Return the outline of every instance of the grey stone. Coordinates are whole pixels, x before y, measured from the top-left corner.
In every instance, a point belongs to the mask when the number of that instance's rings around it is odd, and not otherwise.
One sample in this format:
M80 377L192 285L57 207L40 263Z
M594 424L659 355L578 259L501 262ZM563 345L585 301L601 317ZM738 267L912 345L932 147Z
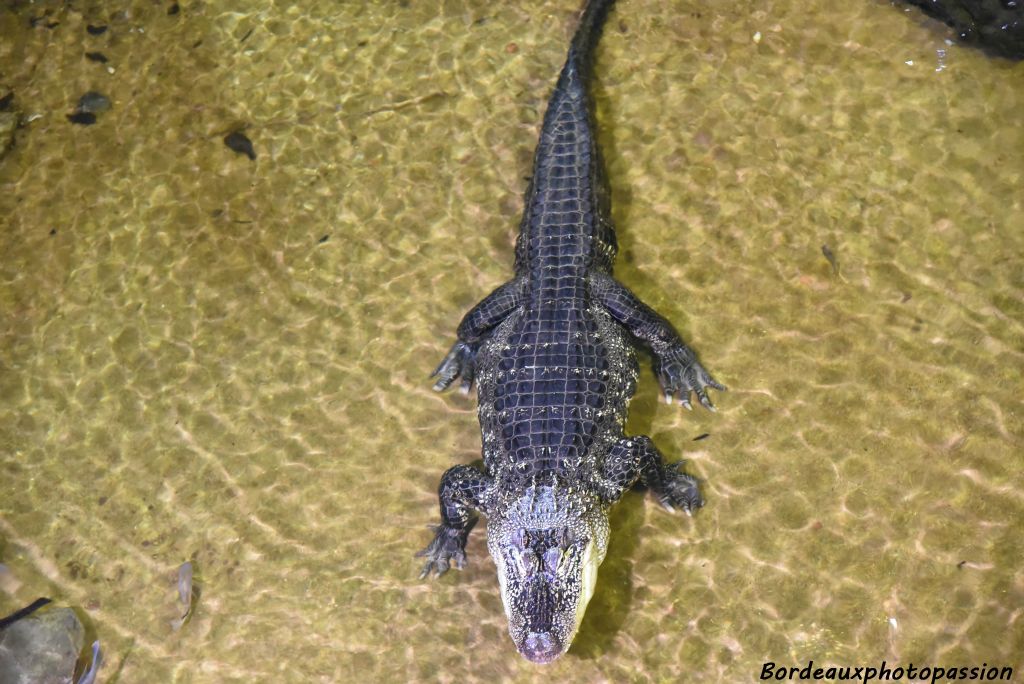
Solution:
M84 628L73 610L69 608L45 607L9 625L0 632L0 684L72 684L76 664L83 645Z

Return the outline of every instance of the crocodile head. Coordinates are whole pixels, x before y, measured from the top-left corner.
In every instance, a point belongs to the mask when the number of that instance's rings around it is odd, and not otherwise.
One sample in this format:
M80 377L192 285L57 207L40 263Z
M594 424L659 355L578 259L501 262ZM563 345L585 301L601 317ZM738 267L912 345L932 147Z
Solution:
M596 584L597 570L606 553L608 537L607 509L598 502L579 490L557 485L547 486L533 485L509 505L503 515L493 515L488 522L488 548L497 568L502 598L509 623L509 632L520 653L532 662L545 663L553 661L568 649L577 631Z

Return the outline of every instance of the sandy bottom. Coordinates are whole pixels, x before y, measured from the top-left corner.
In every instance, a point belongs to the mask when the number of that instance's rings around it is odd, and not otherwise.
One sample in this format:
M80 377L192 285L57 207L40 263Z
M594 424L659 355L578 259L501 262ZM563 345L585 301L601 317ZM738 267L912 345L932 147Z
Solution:
M621 0L600 49L598 104L622 247L617 276L675 323L730 392L716 395L718 415L661 404L647 368L628 424L706 480L707 507L692 519L671 515L636 493L612 511L613 539L593 603L571 652L542 669L518 657L509 639L483 534L474 533L467 570L424 584L412 554L428 542L441 471L478 456L479 437L471 398L433 394L426 376L447 349L462 313L511 273L512 245L539 121L574 22L576 2L420 2L288 2L180 3L72 3L45 0L0 8L0 78L28 122L0 164L0 558L0 614L45 595L83 609L105 649L104 682L580 681L585 682L753 681L763 665L1024 665L1022 370L1024 366L1024 64L1013 65L946 42L948 29L882 1L733 3ZM191 558L202 593L192 620L177 632L176 569ZM92 126L73 125L65 117L89 89L114 103ZM227 149L222 138L240 128L254 142L256 161Z

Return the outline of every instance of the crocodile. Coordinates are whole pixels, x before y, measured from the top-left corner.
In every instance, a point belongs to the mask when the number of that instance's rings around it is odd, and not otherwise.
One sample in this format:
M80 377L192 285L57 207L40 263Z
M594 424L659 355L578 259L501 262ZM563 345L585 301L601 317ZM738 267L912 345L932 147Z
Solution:
M595 118L589 93L594 49L613 0L593 0L585 7L544 116L515 249L515 275L470 310L457 328L457 340L435 371L435 390L442 391L459 379L464 393L476 384L482 441L483 466L457 465L444 472L439 487L441 521L430 544L417 555L426 558L420 579L465 566L467 538L482 512L487 518L487 546L495 564L510 634L520 654L534 663L550 663L569 649L594 590L598 570L609 544L608 508L635 484L648 488L666 508L690 513L703 505L696 478L683 472L680 463L666 464L649 437L624 435L627 406L639 378L635 348L639 343L648 349L666 400L692 409L691 394L706 408L714 411L707 388L726 389L705 370L671 324L611 276L617 246L610 210L610 194L595 135Z

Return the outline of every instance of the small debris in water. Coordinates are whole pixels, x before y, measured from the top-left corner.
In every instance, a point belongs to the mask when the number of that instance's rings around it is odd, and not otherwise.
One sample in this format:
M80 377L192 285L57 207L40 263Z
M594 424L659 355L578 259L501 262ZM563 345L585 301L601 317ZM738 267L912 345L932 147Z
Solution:
M86 27L87 32L92 35L100 35L106 32L108 28L107 25L94 25L88 24Z
M91 663L88 669L75 684L95 684L98 671L102 663L102 655L98 639L92 643L92 658Z
M518 45L514 42L509 42L505 47L506 53L511 54L516 54L519 50Z
M691 441L701 441L710 437L710 433L703 433L692 439L694 440Z
M180 11L180 7L179 3L175 2L167 9L167 14L171 16L177 15Z
M9 615L0 619L0 630L27 616L46 605L52 602L52 599L42 597L37 599L29 605L20 609Z
M760 43L762 39L762 35L760 31L757 31L753 36L753 41L756 45Z
M88 52L84 54L88 60L95 62L102 63L106 63L110 60L101 52Z
M30 27L34 28L40 25L44 26L45 28L52 29L60 25L60 23L56 21L46 21L49 12L48 10L38 17L31 17L29 20Z
M179 601L182 611L181 617L171 621L171 626L173 630L177 631L186 623L192 614L194 605L194 599L196 588L193 584L193 567L191 562L187 561L179 567L177 589L178 587Z
M224 139L224 144L237 153L246 155L252 160L256 160L256 154L251 140L241 132L236 131L227 135Z
M962 570L965 565L967 561L965 560L961 560L957 565L957 570Z
M325 243L329 239L329 235L324 234L320 239L319 237L318 243L321 244Z
M20 124L21 115L14 106L14 93L10 92L0 98L0 158L13 147L15 142L15 134Z
M835 255L827 244L822 244L821 249L822 253L831 266L835 275L839 276L839 269L837 260Z

